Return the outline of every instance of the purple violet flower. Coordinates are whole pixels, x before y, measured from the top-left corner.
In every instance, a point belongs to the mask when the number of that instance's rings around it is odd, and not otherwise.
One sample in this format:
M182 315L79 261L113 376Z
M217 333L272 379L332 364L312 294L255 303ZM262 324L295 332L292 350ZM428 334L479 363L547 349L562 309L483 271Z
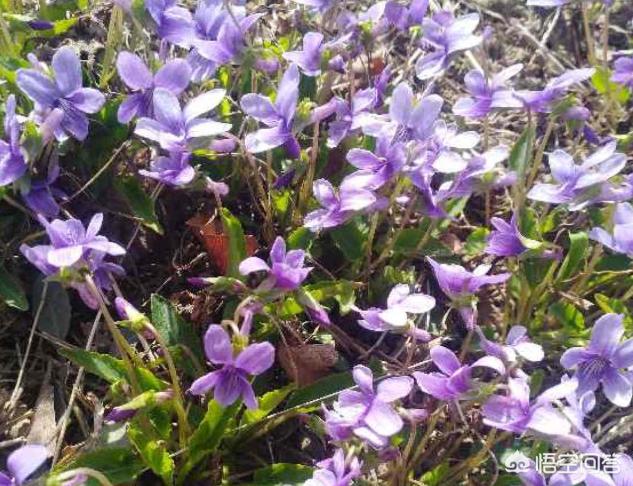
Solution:
M362 365L356 365L353 370L353 378L360 391L345 390L340 393L331 410L326 410L326 429L335 440L350 437L352 434L367 442L373 447L379 449L388 445L390 437L400 431L403 426L403 421L399 414L394 410L392 403L407 396L412 389L413 381L410 377L403 376L387 378L379 382L375 390L373 384L373 374L370 369Z
M53 56L51 65L54 77L50 77L41 71L34 69L18 69L16 77L17 85L29 98L35 102L36 110L46 114L56 109L62 110L63 116L58 120L58 124L53 130L58 140L63 140L68 133L81 142L87 137L89 123L86 115L98 112L104 104L105 99L102 93L95 89L82 87L82 77L80 61L73 49L69 47L61 47Z
M518 74L523 68L523 64L515 64L501 71L493 76L489 81L480 70L472 70L464 77L465 85L471 96L459 98L453 106L453 114L477 119L486 117L493 109L504 108L521 108L522 104L514 95L513 91L507 87L507 83L510 79Z
M570 0L527 0L526 6L535 6L542 7L546 8L559 7L563 6L569 3Z
M606 314L596 321L593 327L590 341L586 348L576 347L568 349L561 357L561 364L567 369L576 369L574 377L578 380L578 393L581 394L588 391L594 391L601 385L605 396L615 405L621 407L627 407L631 402L633 394L633 385L622 369L633 367L633 338L620 343L624 331L622 314Z
M275 350L271 343L265 342L252 344L243 349L235 357L229 334L219 325L213 324L208 329L204 338L205 353L208 360L215 365L221 365L220 369L209 373L194 381L189 390L193 395L202 395L214 390L214 399L221 405L225 407L234 403L238 398L242 398L247 408L254 409L258 408L256 396L248 379L249 375L255 376L263 373L273 365Z
M157 34L163 40L183 48L188 48L193 40L195 35L193 19L191 13L187 8L176 6L176 0L146 0L144 3L145 7L157 25Z
M299 93L299 82L300 78L299 71L296 65L292 64L285 72L278 87L277 94L274 104L266 97L259 94L251 93L244 95L241 99L240 104L244 112L270 128L261 129L247 135L245 141L246 148L251 152L258 153L283 145L289 157L298 158L301 150L293 132L293 128Z
M313 32L308 32L303 37L303 50L289 51L283 54L283 58L299 66L306 76L318 76L321 72L321 59L326 46L323 44L324 37L321 33Z
M529 431L539 436L555 440L564 439L572 433L572 423L564 414L552 406L553 401L562 399L574 392L578 384L576 380L565 381L543 392L530 404L530 386L524 378L508 378L508 395L492 395L483 406L484 422L489 426L519 434Z
M337 193L329 181L322 179L315 181L313 185L314 196L321 205L323 209L318 209L307 214L304 220L304 226L314 232L342 225L353 216L376 205L381 204L381 200L369 189L362 185L360 177L352 178L347 177L343 180ZM370 177L367 182L371 182L372 178Z
M5 186L14 182L20 178L27 171L27 166L20 143L21 128L16 116L16 102L15 95L11 94L7 98L5 105L4 130L4 136L6 140L0 139L0 187Z
M511 256L518 256L531 249L536 249L542 246L541 242L527 238L521 234L518 226L516 214L513 214L509 223L500 218L496 217L491 218L491 223L495 228L488 237L485 252L492 255L508 257Z
M580 83L590 78L596 70L592 68L583 68L568 71L548 82L545 88L539 91L532 91L522 90L515 93L516 97L523 102L525 108L533 112L538 112L547 113L551 112L553 105L561 99L573 85Z
M444 10L435 13L431 18L425 18L422 22L423 37L422 45L432 51L421 57L416 63L416 73L419 79L425 80L443 73L448 66L452 57L455 53L475 47L481 43L482 37L473 34L480 20L479 15L474 13L455 18L452 12Z
M457 356L450 350L442 346L436 346L431 349L430 354L433 363L439 368L440 372L426 373L414 371L413 375L419 388L439 400L449 401L458 400L473 390L472 374L473 368L480 367L492 369L502 375L505 375L505 366L501 360L493 356L485 356L477 360L471 365L462 365Z
M420 25L425 17L429 4L429 0L412 0L408 6L403 5L395 0L389 0L385 6L384 14L387 20L393 24L400 30L405 30L413 26Z
M351 101L351 107L347 101L337 98L332 101L336 103L336 118L329 124L327 145L331 148L337 147L344 138L362 128L366 121L371 121L370 110L374 108L378 103L377 89L372 88L369 88L355 92ZM369 114L370 118L366 118Z
M311 479L305 482L303 486L351 486L354 479L358 478L361 474L361 465L359 461L356 457L352 457L346 461L345 452L341 449L337 449L332 457L317 463L318 468L314 473Z
M259 290L269 290L274 289L284 291L296 290L307 277L313 267L304 267L305 253L303 250L292 250L286 253L286 244L282 237L277 237L274 242L270 250L270 255L271 267L263 259L256 257L249 257L242 261L239 266L239 270L242 275L247 275L251 273L263 271L268 273L268 278L260 285Z
M516 363L519 357L531 362L540 362L544 357L544 352L542 346L531 341L524 326L516 325L510 328L505 340L505 344L501 344L488 340L479 326L475 326L475 330L479 336L481 349L489 355L497 357L507 363Z
M616 252L621 253L633 258L633 206L628 203L621 203L616 206L614 217L614 226L612 232L610 233L601 228L594 228L589 232L589 237Z
M171 92L162 88L155 88L153 98L154 118L139 118L136 125L135 134L156 142L165 150L172 152L178 152L189 151L196 146L194 142L198 139L205 139L228 132L231 128L230 124L219 122L209 118L198 118L203 114L207 113L219 105L224 98L226 93L224 89L214 89L197 96L188 102L183 109L175 95Z
M116 64L119 75L127 87L134 91L120 105L118 111L118 122L123 123L129 123L134 117L153 117L153 94L155 88L163 88L178 97L188 86L191 75L191 69L185 60L177 59L169 61L153 75L140 57L124 50L118 55Z
M22 197L26 205L37 214L50 218L56 217L60 211L60 207L56 200L57 199L63 200L67 198L67 194L53 185L59 177L60 173L60 168L58 162L58 158L55 156L50 160L46 178L37 180L31 179L29 186L22 188Z
M0 486L23 486L27 481L47 460L49 454L45 446L32 444L34 445L25 445L12 452L8 457L6 465L7 469L5 472L0 471Z
M158 181L169 186L178 187L189 184L195 178L195 171L189 162L191 155L185 152L173 153L168 156L160 156L152 160L150 164L150 170L139 169L139 174Z
M353 148L347 154L347 161L365 174L370 175L370 183L366 186L370 189L375 190L383 186L399 173L406 163L406 152L404 144L398 143L392 144L388 138L379 138L376 143L375 154L365 149Z
M310 7L316 11L320 13L324 13L328 10L335 4L334 0L291 0L296 3Z
M549 155L549 165L554 184L538 183L530 190L527 197L533 200L556 204L568 204L571 210L581 209L591 203L618 200L627 194L618 194L613 192L613 187L607 184L608 180L621 172L626 163L626 155L616 152L617 145L614 141L605 145L584 160L583 164L577 165L571 156L561 149L556 150Z
M633 89L633 57L620 57L614 61L614 71L610 79L614 82L622 84L629 87L629 88Z
M418 329L409 319L408 314L423 314L429 312L435 305L435 298L421 293L411 293L409 285L403 284L399 284L392 289L388 297L386 309L373 307L366 310L362 310L358 308L353 309L361 315L362 319L357 321L359 325L368 330L377 332L396 331L404 332L425 341L430 340L430 335L425 331Z

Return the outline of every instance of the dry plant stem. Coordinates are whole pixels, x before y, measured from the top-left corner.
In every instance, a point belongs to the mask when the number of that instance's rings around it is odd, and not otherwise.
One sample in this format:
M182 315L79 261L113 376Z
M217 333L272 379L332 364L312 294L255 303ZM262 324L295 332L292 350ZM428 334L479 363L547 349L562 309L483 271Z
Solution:
M305 178L299 192L299 199L297 203L297 218L300 219L302 214L304 214L311 192L315 175L319 149L319 141L320 125L317 121L314 126L313 131L313 136L309 162Z
M44 280L40 301L36 312L29 336L25 352L20 369L10 400L9 408L13 410L21 394L21 386L24 376L34 337L45 302L49 283L48 280Z
M585 0L581 0L581 9L582 15L583 25L587 47L587 54L588 60L591 65L596 65L595 46L594 47L593 34L589 20L589 15L587 3Z
M179 423L179 433L180 447L184 447L191 432L190 429L184 405L183 395L177 371L173 359L166 343L161 335L152 324L146 323L145 325L150 331L162 349L164 358L166 363L172 384L172 388L174 393L174 397L173 401Z
M77 394L82 382L85 371L84 367L80 367L74 382L68 404L60 421L57 428L57 434L58 436L52 461L53 466L56 463L60 455L63 444L68 423ZM102 315L101 309L99 310L94 320L84 350L89 351L92 346Z
M89 477L95 480L102 486L114 486L105 475L100 472L90 468L82 467L67 471L55 476L55 479L62 483L65 481L69 481L78 476L84 475Z
M410 459L404 458L402 474L405 476L414 469L419 459L422 455L429 441L441 414L443 407L439 407L434 411L429 420L425 433L422 437Z
M116 324L105 303L103 296L100 291L96 286L91 276L87 275L86 282L93 295L97 300L109 331L111 334L123 361L129 378L133 393L138 396L142 391L134 367L130 358L137 355L127 342L125 338L121 333ZM137 363L142 367L143 363Z
M554 119L550 119L548 122L545 133L535 155L527 183L526 189L529 189L533 184L535 180L542 163L546 147L553 132L555 124Z

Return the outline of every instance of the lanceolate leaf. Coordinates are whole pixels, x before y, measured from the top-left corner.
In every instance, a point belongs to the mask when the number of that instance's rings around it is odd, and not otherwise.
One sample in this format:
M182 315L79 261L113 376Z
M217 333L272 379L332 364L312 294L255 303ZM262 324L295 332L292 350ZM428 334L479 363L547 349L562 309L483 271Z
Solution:
M225 233L229 238L228 244L229 246L229 260L227 272L227 276L239 278L240 276L238 269L239 263L246 258L247 254L245 238L243 230L240 221L225 208L223 208L221 215Z
M4 268L5 267L0 266L0 298L9 306L19 310L25 311L29 309L29 304L23 289L19 281Z
M145 193L137 177L117 177L115 184L120 193L124 196L134 215L140 219L142 224L156 232L162 235L163 231L156 215L152 198Z

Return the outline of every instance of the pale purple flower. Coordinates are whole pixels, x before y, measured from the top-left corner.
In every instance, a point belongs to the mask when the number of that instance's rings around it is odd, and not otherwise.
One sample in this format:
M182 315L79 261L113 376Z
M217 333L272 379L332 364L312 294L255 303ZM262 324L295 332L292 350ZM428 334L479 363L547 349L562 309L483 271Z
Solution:
M523 102L525 108L533 112L538 112L549 113L552 109L554 104L560 100L574 84L578 84L588 79L595 73L595 69L591 68L581 68L567 71L561 75L549 81L543 90L537 91L520 90L515 93L516 97Z
M373 88L368 88L354 93L351 101L351 105L346 101L339 98L334 98L336 116L334 120L329 123L327 145L331 148L337 147L343 139L359 130L367 120L366 116L378 103L377 89Z
M624 254L633 258L633 206L628 203L621 203L616 206L614 217L614 224L613 229L610 233L601 228L594 228L589 232L589 237L616 252Z
M314 473L311 479L305 482L303 486L351 486L354 479L358 478L361 474L361 465L359 461L356 457L352 457L346 460L345 453L342 449L337 449L332 457L317 463L318 468Z
M352 178L348 177L342 181L338 193L328 180L322 179L315 181L313 185L314 196L322 207L307 214L304 220L304 226L314 232L339 226L361 211L367 210L380 201L372 191L362 184L360 177ZM371 182L371 178L367 182Z
M441 372L424 373L415 371L413 375L419 388L423 391L439 400L450 401L462 399L473 390L474 384L472 378L473 368L481 367L491 369L502 375L505 374L505 367L500 359L493 356L484 356L470 365L462 365L455 353L442 346L434 346L429 353L433 362Z
M464 77L465 84L470 96L459 98L453 106L453 113L458 115L476 119L485 117L495 109L504 108L521 108L522 104L514 95L512 89L508 88L507 84L510 79L518 74L523 68L523 64L516 64L504 69L489 79L479 70L472 70Z
M36 444L23 446L12 452L7 459L6 468L5 472L0 471L0 486L21 486L27 483L28 479L46 462L49 455L46 446Z
M576 164L571 156L561 149L556 150L549 155L549 164L552 177L556 183L538 183L528 193L527 197L533 200L556 204L568 204L571 210L580 209L594 202L617 200L620 196L610 193L610 186L606 184L608 180L621 172L625 165L627 159L625 155L616 151L618 145L614 141L605 145L588 157L580 164Z
M153 75L139 56L130 52L124 51L118 54L116 64L118 73L125 85L133 91L120 105L118 111L118 122L127 123L135 117L153 117L153 93L156 88L163 88L178 97L188 86L191 75L191 69L185 60L177 59L169 61Z
M633 486L633 460L630 455L622 454L618 454L617 458L618 466L619 471L613 474L613 479L615 483L615 486Z
M225 89L214 89L199 95L192 99L182 109L177 97L173 93L162 88L155 88L153 99L154 118L139 118L136 125L135 134L156 142L164 149L170 152L176 152L189 151L196 146L196 139L205 139L228 132L231 128L230 124L218 122L210 118L200 118L200 116L214 109L225 98Z
M354 308L363 318L357 322L366 329L377 332L396 331L404 332L427 341L430 340L430 335L425 331L418 329L414 324L410 322L408 314L423 314L429 312L435 305L435 299L428 295L420 293L412 293L409 285L403 284L399 284L392 289L388 297L386 308L379 308L373 307L366 310Z
M86 229L81 221L73 218L64 221L57 219L50 222L39 215L38 219L45 229L51 243L46 254L46 260L49 265L59 268L71 266L76 263L92 250L115 256L125 254L125 249L119 245L110 241L104 236L98 234L103 221L103 213L97 213L92 218ZM24 253L25 246L24 244L20 250Z
M425 17L429 4L429 0L412 0L408 6L402 4L394 0L389 0L385 6L384 14L388 21L394 25L400 30L405 30L413 26L420 25Z
M615 406L626 407L630 404L633 393L633 386L629 378L622 369L633 367L633 338L620 343L624 331L622 315L609 313L603 316L594 324L590 341L586 348L576 347L567 350L561 357L561 364L567 369L575 369L575 376L578 381L578 393L596 390L601 384L605 395Z
M407 157L405 146L401 143L392 143L388 138L379 138L376 143L376 147L374 152L358 148L354 148L349 151L346 158L349 163L364 173L369 175L370 183L366 186L370 189L375 190L383 186L398 174L405 165Z
M526 6L535 6L548 8L559 7L568 4L570 0L527 0Z
M204 395L213 390L215 400L221 405L225 407L232 404L241 397L248 409L255 409L259 406L252 387L249 381L249 376L258 376L273 366L275 350L271 343L265 342L252 344L241 350L235 357L229 334L219 325L213 324L208 329L204 338L205 353L208 360L222 368L209 373L194 381L189 390L193 395Z
M295 297L298 303L311 320L326 327L332 325L328 314L325 308L315 299L311 293L302 288L298 288Z
M152 160L150 164L150 170L139 169L139 174L156 180L164 184L175 187L183 186L190 183L195 178L195 171L189 162L191 155L185 152L180 153L176 152L166 156L160 156Z
M510 328L506 337L504 344L497 343L487 339L480 327L476 325L475 330L479 336L481 349L489 355L497 357L507 363L515 363L520 358L524 359L531 362L540 362L544 357L544 352L542 346L531 341L524 326L516 325Z
M162 39L177 46L185 48L189 47L195 36L193 17L188 9L176 5L176 0L145 0L144 5L151 16L156 23L158 36Z
M528 239L522 236L518 227L516 212L512 217L509 223L500 218L496 217L491 218L491 224L496 228L490 234L487 239L486 253L498 256L518 256L540 243Z
M284 52L283 57L287 60L298 65L307 76L318 76L321 72L321 59L326 46L323 42L324 38L323 34L315 32L307 32L303 38L303 50Z
M285 72L278 87L277 94L274 104L266 97L259 94L251 93L244 95L241 99L240 104L244 112L269 128L261 129L247 135L245 141L246 148L251 152L258 153L283 145L290 158L297 158L300 154L300 147L293 133L293 128L299 93L299 82L300 78L299 71L296 65L292 64Z
M614 71L611 77L611 80L629 87L629 88L633 89L633 57L620 57L614 61Z
M333 0L292 0L293 2L310 7L319 13L323 13L330 9L336 2Z
M455 18L452 12L444 10L435 13L431 18L425 18L422 22L423 37L422 46L431 51L420 58L415 65L417 77L424 80L442 74L448 66L452 57L455 53L475 47L481 43L482 37L473 34L480 20L479 15L475 13L465 15Z
M274 242L270 250L270 267L263 259L256 257L249 257L242 261L239 266L239 270L242 275L247 275L256 272L266 272L268 275L267 279L261 284L260 289L265 290L275 289L285 291L296 290L307 277L313 267L304 267L305 253L303 250L292 250L286 253L286 244L282 237L277 237Z
M375 390L373 384L373 374L370 369L362 365L356 365L353 370L353 378L360 391L350 390L345 390L340 393L331 411L327 409L326 418L326 429L334 438L355 435L376 448L383 448L388 445L390 436L398 433L403 428L403 420L394 408L393 402L406 397L412 389L413 381L410 377L403 376L387 378L379 382Z
M21 128L16 116L16 104L15 95L12 94L7 97L5 105L4 130L4 136L6 140L0 139L0 187L10 184L16 181L27 171L27 165L20 144Z
M552 402L562 399L573 393L578 384L575 380L568 380L548 389L542 393L531 403L529 384L524 377L515 378L509 377L508 382L508 393L504 395L492 395L483 406L484 422L489 426L519 434L528 432L553 440L566 439L572 432L572 423L566 416L553 406Z
M105 99L102 93L95 89L82 87L82 75L80 61L73 49L69 47L62 47L54 55L51 62L53 78L39 70L33 69L18 69L16 77L17 86L34 102L38 111L45 113L58 109L64 113L59 121L59 125L53 130L57 138L62 141L68 133L81 142L87 137L89 121L86 115L98 112L104 104Z

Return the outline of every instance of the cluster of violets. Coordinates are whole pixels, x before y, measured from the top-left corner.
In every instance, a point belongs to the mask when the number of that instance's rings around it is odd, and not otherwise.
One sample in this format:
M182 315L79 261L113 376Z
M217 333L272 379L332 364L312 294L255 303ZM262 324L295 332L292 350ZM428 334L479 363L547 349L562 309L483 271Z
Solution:
M317 235L363 215L415 205L420 215L433 219L450 219L450 202L517 184L517 175L505 166L510 150L502 145L487 147L478 131L461 129L454 117L475 124L508 109L532 115L552 115L573 88L589 80L596 70L586 67L563 72L538 90L518 89L513 82L524 66L517 63L492 74L475 67L464 76L464 92L449 109L434 83L450 69L457 55L481 45L478 14L459 15L449 10L431 11L428 0L379 2L363 12L350 12L331 0L292 0L310 15L333 22L339 34L329 39L319 32L306 32L294 49L274 57L256 41L261 14L248 12L242 1L200 0L193 12L171 0L146 0L145 7L160 41L160 51L149 60L126 50L116 57L116 69L124 92L119 96L118 119L152 147L152 161L138 173L163 185L182 188L203 177L191 163L195 150L229 153L238 150L254 155L277 149L291 162L304 156L304 129L322 124L328 148L344 147L347 142L363 136L373 148L347 149L348 174L336 185L323 178L313 182L314 203L301 223ZM371 369L359 364L352 371L355 387L344 391L323 409L325 428L335 449L332 458L319 462L309 486L345 486L361 476L362 461L352 451L378 451L379 457L394 457L393 438L408 423L414 428L433 411L411 405L420 393L458 409L461 401L482 400L484 424L522 436L529 435L558 447L604 455L586 424L600 393L616 407L629 407L633 393L633 340L624 340L623 315L606 314L596 320L588 346L568 349L559 361L568 372L557 384L531 399L530 377L522 365L543 360L543 348L530 340L525 326L513 325L501 343L490 338L478 324L477 295L481 287L506 283L511 273L491 273L491 265L482 264L471 270L456 264L441 263L429 257L427 261L443 294L478 343L479 358L465 362L452 351L448 342L431 347L429 368L406 375L375 377ZM111 258L125 255L126 249L99 234L104 215L92 215L87 226L64 211L65 219L59 219L65 194L56 185L61 171L54 156L45 170L33 168L37 158L25 146L25 133L34 127L44 147L83 141L89 136L89 117L103 109L107 97L97 89L84 87L80 59L71 47L59 47L48 66L29 54L30 67L17 70L16 85L33 104L20 115L14 94L5 104L4 135L0 142L0 187L11 185L45 230L50 244L20 247L23 255L47 277L57 279L74 288L89 307L98 308L102 292L110 291L125 270ZM259 279L253 289L239 281L236 291L249 295L240 307L241 327L211 324L204 337L204 353L215 369L191 383L190 395L210 395L224 407L241 400L249 410L259 406L250 379L272 368L276 349L268 342L248 344L255 315L266 313L266 306L292 296L313 323L332 326L328 312L303 286L314 268L305 265L306 251L287 250L285 240L278 236L270 248L269 261L250 256L239 264L239 274ZM527 199L576 211L601 204L615 205L609 228L592 228L590 237L611 251L633 257L633 177L621 174L628 160L611 138L602 139L589 128L581 133L593 151L581 160L558 148L547 154L547 182L536 182L527 193ZM370 80L369 86L344 97L335 94L318 104L300 99L301 79L344 74L362 50L364 35L379 36L393 30L403 32L420 29L415 41L422 54L412 67L424 91L405 80L393 85L389 66ZM421 321L436 305L436 299L405 283L392 287L383 306L353 307L359 326L372 332L400 334L425 344L434 338ZM542 258L560 258L559 252L522 234L517 213L506 219L494 217L485 253L506 259L537 251ZM220 69L233 66L254 69L277 81L273 92L245 94L233 101L225 89L208 89ZM536 470L519 474L525 485L574 484L626 485L633 467L631 457L620 455L621 472L615 475L579 468L565 484L560 477L545 478ZM0 485L20 485L46 461L46 451L29 445L10 456L6 473L0 473ZM613 63L612 81L633 88L633 57L618 56ZM243 116L246 133L230 134L235 125L211 113L225 101ZM562 120L587 121L590 111L575 101L560 116ZM570 0L528 0L528 6L561 7ZM226 196L226 187L207 178L203 180L210 191ZM191 283L212 284L216 280L196 277ZM134 16L130 1L116 3ZM291 178L282 173L277 184L288 185ZM395 189L409 188L391 200Z

